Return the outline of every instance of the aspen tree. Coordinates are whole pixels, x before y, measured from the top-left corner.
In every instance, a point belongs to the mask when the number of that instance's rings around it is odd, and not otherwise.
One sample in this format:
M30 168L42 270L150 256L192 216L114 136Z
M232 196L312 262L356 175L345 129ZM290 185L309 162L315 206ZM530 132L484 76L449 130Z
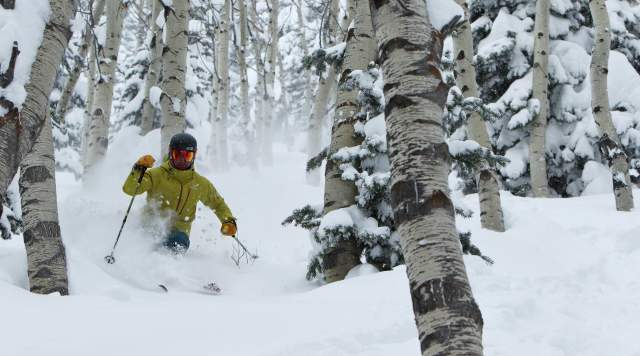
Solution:
M95 90L88 132L86 151L85 172L91 169L92 166L105 157L108 147L108 138L116 67L124 18L127 9L125 4L120 1L108 1L106 4L107 30L105 43L103 51L103 55L100 59L100 71L98 80L95 86Z
M333 66L328 67L325 75L321 74L319 78L311 115L309 119L309 126L307 132L307 157L311 158L317 155L322 149L322 144L323 122L327 114L327 108L332 96L331 92L334 87L336 79L336 72ZM339 24L335 20L339 13L339 0L330 0L330 6L328 26L328 46L335 46ZM308 184L319 186L321 178L319 169L307 173L306 179Z
M547 169L545 151L545 138L547 122L549 114L549 109L548 88L549 84L548 71L549 67L548 63L549 59L549 16L550 0L538 0L536 3L536 18L534 28L534 46L532 96L539 102L539 109L538 113L534 118L531 124L530 153L530 165L531 187L532 193L534 197L547 197L549 194L548 188Z
M348 89L338 85L336 104L325 175L324 198L324 207L323 216L337 209L344 208L355 204L355 198L358 193L356 186L352 181L346 181L342 179L342 172L337 164L331 159L332 155L342 148L355 146L360 143L355 134L354 124L360 108L357 104L357 91ZM356 4L355 25L351 27L347 35L346 46L340 79L341 84L347 80L352 70L366 70L370 62L375 60L376 44L372 34L373 30L370 10L368 0L357 0ZM360 262L360 258L362 247L352 240L342 240L323 257L323 268L326 282L332 282L344 279L347 273Z
M210 144L210 151L212 166L216 171L224 170L228 165L227 134L227 125L229 106L229 44L230 38L229 34L230 26L230 0L225 0L223 4L220 20L216 56L218 60L216 70L218 79L217 90L217 104L214 118L212 124L212 136Z
M261 159L264 164L268 166L273 164L273 149L272 145L273 137L273 121L275 101L275 80L276 74L278 53L279 49L278 45L279 39L278 17L279 13L279 0L271 0L270 16L269 25L270 42L267 53L267 59L265 69L265 84L266 89L264 93L264 107L265 113L263 119L264 123L261 141Z
M162 110L161 139L161 151L164 155L168 149L170 138L178 133L184 132L186 127L185 114L186 103L185 84L187 53L187 34L189 19L189 0L175 0L172 7L165 9L165 38L166 42L162 52L162 93L160 99L160 103Z
M150 100L150 91L153 86L157 86L162 64L162 52L163 48L162 35L162 29L158 23L158 18L165 9L160 0L151 0L152 4L152 11L149 25L151 30L149 44L149 68L145 78L144 91L143 111L141 123L141 135L147 134L152 128L154 119L156 115L156 109L152 104Z
M465 97L479 97L475 68L473 64L473 41L469 19L469 11L466 0L455 0L464 9L465 15L464 21L458 25L453 36L455 48L455 55L457 70L456 80L458 86ZM505 231L500 196L499 187L495 171L489 167L483 167L477 179L480 207L480 214L482 227L496 231ZM468 119L468 136L488 150L492 149L486 127L479 113L471 112Z
M53 87L57 69L60 64L67 44L71 36L70 21L74 16L74 9L73 2L69 0L50 0L51 14L45 27L42 42L38 50L31 70L29 82L25 85L26 97L18 117L17 109L9 111L4 117L0 117L0 195L4 195L15 175L22 160L32 148L46 120L48 113L48 99Z
M628 166L627 157L612 121L609 103L607 78L608 74L608 66L611 38L609 19L605 0L590 0L589 4L595 28L595 39L590 70L591 77L592 95L591 105L596 122L602 135L600 142L601 149L610 163L613 179L613 185L617 211L629 211L633 209L634 205Z
M69 290L65 248L62 241L58 215L56 188L54 151L52 134L51 119L47 117L38 137L32 149L24 158L20 165L20 175L19 184L22 206L23 232L24 242L27 254L27 264L30 290L35 293L46 294L57 292L63 295L69 295Z
M298 29L299 45L302 50L303 57L307 57L309 54L309 50L306 37L306 26L303 9L304 2L301 0L297 1L292 1L296 8L297 19L298 23ZM311 110L312 91L311 82L311 72L308 70L304 70L304 102L302 108L302 117L307 118L309 117Z
M425 1L417 0L401 1L371 1L374 25L385 83L384 88L388 146L391 169L391 201L395 223L400 235L402 250L406 263L411 295L422 355L482 355L482 317L469 285L455 226L454 208L449 195L447 179L450 169L450 158L442 126L442 115L449 87L443 82L439 68L443 36L435 30L429 20Z
M69 103L79 78L85 66L84 66L83 62L87 57L90 48L93 44L93 29L90 21L87 21L84 26L83 35L78 53L79 60L76 62L74 67L69 74L69 76L57 105L56 112L56 116L59 120L63 121L68 109ZM98 19L103 15L105 4L105 0L98 0L92 12L92 19Z
M264 114L265 73L265 66L262 57L263 47L263 43L260 37L260 34L263 30L260 25L259 19L257 15L257 0L251 0L251 5L249 13L253 25L251 42L254 55L255 65L255 69L257 77L254 99L254 116L256 131L254 146L258 148L262 149L262 142L264 139ZM257 168L257 163L254 167Z
M240 70L240 89L241 117L240 124L243 131L242 138L247 154L247 163L251 168L256 168L256 154L255 143L249 126L251 121L249 95L249 87L247 67L247 50L248 32L247 9L245 0L239 0L240 34L240 46L236 49Z

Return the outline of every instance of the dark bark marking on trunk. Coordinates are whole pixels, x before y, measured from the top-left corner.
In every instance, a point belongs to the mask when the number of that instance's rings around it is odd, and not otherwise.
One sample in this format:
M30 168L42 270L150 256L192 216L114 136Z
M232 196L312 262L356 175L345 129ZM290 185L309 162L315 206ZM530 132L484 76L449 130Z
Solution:
M408 155L413 156L420 156L415 159L434 161L437 162L450 162L450 156L447 143L442 143L429 145L425 147L421 145L409 150ZM431 122L437 122L436 120Z
M25 230L23 236L25 245L29 245L34 243L38 239L48 238L53 237L57 237L61 236L60 226L59 226L58 222L52 221L41 221L37 223L31 229Z
M433 214L434 210L439 209L444 209L449 216L454 217L454 208L452 203L448 196L443 192L439 190L434 191L431 196L424 197L423 187L415 181L402 181L394 184L391 188L391 193L392 205L395 207L394 212L394 220L398 226L405 222L410 221L416 218Z
M97 139L97 144L98 146L106 149L108 146L108 138L102 137L101 137Z
M442 124L440 120L424 119L415 119L413 122L417 124L428 125L432 125L440 127L442 127Z
M33 278L40 278L45 279L50 278L54 275L53 274L49 267L44 266L39 268L36 273L31 276Z
M405 108L411 106L416 105L416 102L408 96L400 94L392 96L388 101L385 107L385 114L388 118L394 109L398 108L399 109Z
M492 179L492 175L490 170L486 169L480 171L479 180L482 182L487 182L491 180Z
M419 336L421 349L422 352L429 349L433 344L446 344L448 339L450 338L452 334L457 334L461 333L455 329L464 329L468 327L467 323L463 322L459 322L457 323L452 323L448 325L444 326L436 327L434 332L426 335L422 332ZM446 349L444 352L435 354L437 356L447 356L448 354Z
M382 63L386 62L387 57L388 59L388 54L400 49L409 52L422 51L422 47L419 45L413 43L404 38L393 38L379 46L379 51Z
M40 183L53 178L48 169L44 166L30 166L21 173L21 180L29 184Z
M400 83L384 83L383 90L386 94L387 93L392 90L399 87L400 85Z
M439 108L443 108L446 103L447 95L450 88L447 84L441 81L435 89L435 90L426 93L425 98L437 104Z
M422 284L412 283L410 287L414 311L419 314L424 314L439 309L445 308L454 310L457 315L469 317L479 326L483 326L483 320L478 307L474 299L469 298L468 284L458 279L451 275L425 281Z
M377 11L379 9L385 5L388 4L389 0L372 0L371 3L371 7L373 7L373 10Z
M449 309L455 316L464 318L473 322L475 328L481 329L483 325L483 320L479 307L475 301L470 295L468 290L468 285L452 276L444 276L446 277L428 280L419 285L414 282L410 286L414 312L417 314L425 314L440 309ZM457 334L455 329L460 328L464 328L468 326L466 321L456 323L452 323L448 325L435 328L435 331L427 335L423 334L420 335L421 350L424 351L431 347L434 343L441 344L445 344L452 334Z

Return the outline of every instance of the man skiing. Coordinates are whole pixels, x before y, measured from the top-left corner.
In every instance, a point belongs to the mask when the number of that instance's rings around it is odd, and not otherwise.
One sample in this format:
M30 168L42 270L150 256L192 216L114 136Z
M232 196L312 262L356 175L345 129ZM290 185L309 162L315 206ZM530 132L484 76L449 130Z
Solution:
M145 155L138 160L123 185L123 191L129 195L136 195L147 192L147 202L149 206L157 207L159 214L167 219L169 231L163 243L165 247L177 253L184 253L190 246L189 236L192 222L195 218L197 203L201 202L213 210L222 224L221 233L227 236L234 236L237 231L236 220L228 207L211 182L206 178L195 172L194 167L195 156L197 151L197 143L194 137L185 133L180 133L173 136L170 142L168 160L158 167L152 168L156 160L150 155ZM137 184L143 170L144 174L142 180Z

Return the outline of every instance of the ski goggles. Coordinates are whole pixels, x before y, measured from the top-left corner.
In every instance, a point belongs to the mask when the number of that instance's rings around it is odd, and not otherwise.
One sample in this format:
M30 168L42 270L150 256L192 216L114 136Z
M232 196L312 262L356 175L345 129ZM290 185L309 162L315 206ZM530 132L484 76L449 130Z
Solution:
M170 152L172 160L176 161L183 160L188 162L193 161L195 155L195 151L183 150L174 149Z

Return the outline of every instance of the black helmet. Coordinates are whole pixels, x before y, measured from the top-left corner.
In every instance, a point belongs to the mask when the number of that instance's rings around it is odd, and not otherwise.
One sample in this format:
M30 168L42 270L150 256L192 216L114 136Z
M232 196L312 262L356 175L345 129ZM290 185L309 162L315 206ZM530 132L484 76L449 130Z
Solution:
M197 142L195 138L191 135L186 133L178 133L172 137L170 141L169 150L175 149L193 151L195 152L197 149Z

